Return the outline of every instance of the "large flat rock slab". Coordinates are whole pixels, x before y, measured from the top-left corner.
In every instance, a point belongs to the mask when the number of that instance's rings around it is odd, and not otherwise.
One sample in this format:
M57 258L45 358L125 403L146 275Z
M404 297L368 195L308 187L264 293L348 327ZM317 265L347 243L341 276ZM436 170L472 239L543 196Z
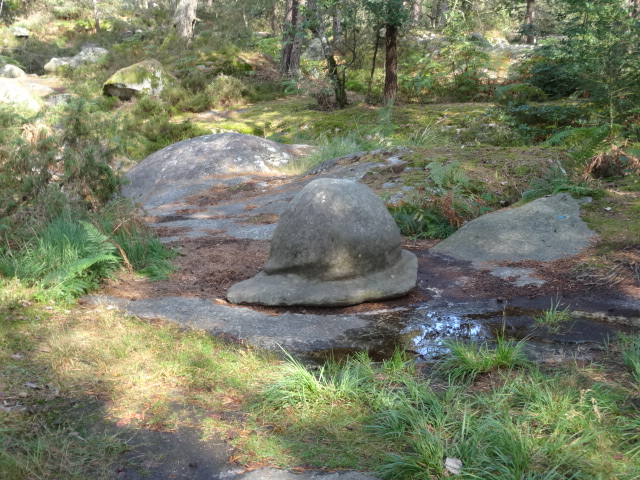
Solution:
M564 193L538 199L520 207L487 214L468 223L454 234L431 249L435 253L447 255L456 259L475 262L498 261L551 261L576 254L591 244L595 234L580 217L580 203L568 194Z
M206 135L178 142L154 153L132 168L126 175L131 182L122 189L122 195L143 204L160 205L169 203L210 188L212 176L233 174L239 176L246 173L264 172L273 173L278 168L299 156L309 153L311 147L298 145L287 145L254 136L228 132L218 134Z
M270 350L278 350L282 348L288 351L305 352L335 348L353 347L352 341L347 339L349 332L360 329L365 329L370 326L370 320L356 315L320 315L293 313L287 313L280 315L271 315L246 308L223 305L207 299L176 297L153 298L133 301L112 297L89 296L85 297L88 301L98 304L114 304L128 313L143 318L161 318L178 323L187 327L205 330L215 335L220 335L228 337Z

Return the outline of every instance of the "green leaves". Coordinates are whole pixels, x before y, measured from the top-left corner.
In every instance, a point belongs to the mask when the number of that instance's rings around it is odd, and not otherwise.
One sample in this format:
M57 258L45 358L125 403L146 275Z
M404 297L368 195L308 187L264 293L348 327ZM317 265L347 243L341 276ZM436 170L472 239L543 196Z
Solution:
M408 8L405 1L401 0L364 0L364 7L368 10L382 22L387 25L400 27L407 23L409 17L408 14Z

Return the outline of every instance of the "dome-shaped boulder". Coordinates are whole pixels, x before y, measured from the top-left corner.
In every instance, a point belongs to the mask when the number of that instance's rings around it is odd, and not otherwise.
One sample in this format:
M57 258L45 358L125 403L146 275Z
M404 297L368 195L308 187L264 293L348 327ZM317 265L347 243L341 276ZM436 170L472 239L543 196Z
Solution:
M381 200L368 187L351 180L319 179L310 183L297 194L281 217L272 239L270 257L263 271L253 278L234 285L227 292L227 299L235 304L342 306L402 296L415 286L417 278L417 259L413 253L402 250L398 228Z

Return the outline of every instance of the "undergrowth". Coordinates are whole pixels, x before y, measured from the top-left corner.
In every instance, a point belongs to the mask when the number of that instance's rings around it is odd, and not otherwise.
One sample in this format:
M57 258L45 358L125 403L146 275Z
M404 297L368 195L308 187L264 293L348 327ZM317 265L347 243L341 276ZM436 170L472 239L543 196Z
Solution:
M330 362L318 368L311 368L291 358L282 366L279 378L268 386L256 401L256 415L275 432L263 439L241 440L239 445L256 450L262 445L281 467L294 465L297 457L317 466L346 467L352 459L330 462L328 454L341 448L359 456L361 469L376 469L380 477L389 479L446 478L454 474L464 478L538 478L553 479L632 478L640 472L640 464L634 459L638 452L634 411L628 397L618 388L592 378L597 367L573 368L569 366L552 371L543 371L526 359L523 352L525 342L513 342L500 337L494 347L449 341L450 353L442 360L437 375L426 379L414 375L413 367L396 352L393 369L387 364L374 364L364 354L342 363ZM309 436L325 438L325 445L308 443ZM485 379L490 379L491 388L485 388ZM356 439L351 432L361 432ZM312 449L314 456L304 455Z

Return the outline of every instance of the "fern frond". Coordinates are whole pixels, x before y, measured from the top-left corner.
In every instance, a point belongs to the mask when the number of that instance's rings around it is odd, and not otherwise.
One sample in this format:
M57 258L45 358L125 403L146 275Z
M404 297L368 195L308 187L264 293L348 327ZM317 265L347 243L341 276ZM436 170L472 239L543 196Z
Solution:
M102 262L117 263L119 259L115 256L110 254L100 254L89 257L80 259L73 263L55 271L46 276L42 281L43 285L57 284L61 284L82 274L95 265Z

